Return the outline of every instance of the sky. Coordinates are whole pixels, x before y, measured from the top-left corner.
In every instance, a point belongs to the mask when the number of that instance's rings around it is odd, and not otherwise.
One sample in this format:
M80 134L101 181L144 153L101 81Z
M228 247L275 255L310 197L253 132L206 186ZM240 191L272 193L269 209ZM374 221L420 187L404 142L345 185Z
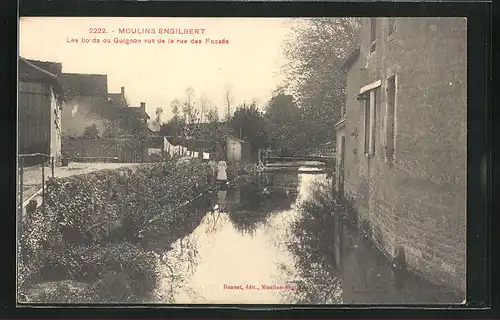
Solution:
M218 109L221 117L227 113L225 105L225 90L230 87L233 106L254 100L262 107L271 97L271 93L282 81L281 66L287 62L282 53L283 40L291 35L290 20L273 18L163 18L39 17L21 17L19 31L19 55L25 58L44 61L62 62L63 72L70 73L108 74L108 92L120 93L120 87L124 86L126 95L131 105L136 106L146 101L146 108L152 119L157 106L164 109L163 122L171 117L170 102L175 98L186 99L186 88L193 87L197 102L204 94ZM120 28L154 29L156 34L120 34ZM159 34L160 29L193 29L192 34ZM126 39L141 39L141 43L126 44L113 42L115 38ZM205 43L207 38L214 40L229 40L226 44ZM99 39L100 43L82 43L82 39ZM168 43L169 38L174 41L187 39L187 43ZM192 39L201 40L201 44L190 44ZM146 43L145 39L154 39L156 43ZM105 29L106 33L90 33ZM157 39L163 39L166 43L157 43ZM104 39L110 39L110 43L104 43ZM78 43L70 41L77 39Z

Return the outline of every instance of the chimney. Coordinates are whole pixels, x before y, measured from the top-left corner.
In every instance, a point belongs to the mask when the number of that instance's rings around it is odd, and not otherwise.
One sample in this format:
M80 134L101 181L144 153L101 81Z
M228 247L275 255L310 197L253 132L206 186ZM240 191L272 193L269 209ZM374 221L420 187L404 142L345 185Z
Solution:
M145 102L141 102L140 104L140 108L144 111L145 111L145 107L146 103Z
M125 95L125 88L123 85L121 88L121 94L123 98Z

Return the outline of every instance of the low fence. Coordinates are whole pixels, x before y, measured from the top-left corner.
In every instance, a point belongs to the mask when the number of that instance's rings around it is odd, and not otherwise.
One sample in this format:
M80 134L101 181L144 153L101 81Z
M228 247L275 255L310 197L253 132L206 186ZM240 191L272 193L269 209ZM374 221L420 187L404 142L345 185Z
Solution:
M133 146L134 142L131 140L126 138L122 139L111 138L107 139L62 139L62 153L64 157L76 162L111 162L134 163L145 162L148 158L146 146L139 148Z
M36 158L40 159L41 165L41 169L40 183L42 187L42 213L44 208L45 186L46 173L45 169L47 161L50 161L51 177L54 178L54 157L46 154L40 153L33 153L31 154L20 154L18 157L18 170L19 192L19 202L18 211L22 217L24 206L23 202L24 202L23 196L25 184L24 183L24 179L25 159L30 158ZM40 185L37 182L36 186Z

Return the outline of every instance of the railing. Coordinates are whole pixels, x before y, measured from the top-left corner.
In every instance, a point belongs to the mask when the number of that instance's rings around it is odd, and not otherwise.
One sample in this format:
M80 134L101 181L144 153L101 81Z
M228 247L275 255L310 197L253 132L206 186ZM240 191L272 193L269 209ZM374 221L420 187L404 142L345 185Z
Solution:
M46 154L40 153L33 153L31 154L20 154L19 157L19 164L18 162L19 170L19 212L22 218L23 208L25 207L23 206L24 180L24 162L25 158L31 158L35 157L37 158L41 158L42 162L41 166L42 170L41 176L42 192L42 211L44 214L45 204L45 168L46 160L50 158L51 174L52 178L54 178L54 157Z
M72 160L76 162L89 163L97 162L114 163L119 162L119 158L117 157L75 157L70 160Z
M319 156L284 156L280 157L265 157L266 163L284 162L289 161L314 161L325 162L325 163L333 160L334 158L335 157Z

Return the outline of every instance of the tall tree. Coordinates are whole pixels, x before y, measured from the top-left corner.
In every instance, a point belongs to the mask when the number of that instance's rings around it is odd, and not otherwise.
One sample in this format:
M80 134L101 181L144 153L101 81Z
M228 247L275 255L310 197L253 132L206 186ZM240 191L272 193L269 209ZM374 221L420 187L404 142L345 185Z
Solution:
M196 107L196 101L194 100L195 94L194 90L191 86L186 89L186 99L184 103L183 110L184 115L185 119L185 136L191 138L199 139L201 135L199 121L200 123L200 111Z
M165 136L170 136L179 139L185 139L185 123L184 119L183 119L179 117L174 117L170 119L167 122L162 124L160 128L160 133Z
M160 130L161 134L166 136L170 136L178 138L184 138L184 133L185 121L181 114L182 103L180 99L176 98L172 100L170 106L172 111L173 117L164 124L161 125Z
M214 141L216 144L216 152L221 155L226 154L226 149L225 136L228 132L225 124L220 122L217 106L212 106L206 111L206 116L207 124L203 126L203 131L202 133L203 139Z
M224 97L226 105L227 111L226 118L229 120L231 116L231 108L233 97L231 87L230 85L227 85L225 90Z
M357 48L359 41L359 32L360 22L358 18L308 18L294 20L292 37L285 42L284 54L290 62L283 67L287 78L286 85L292 92L298 104L304 111L305 128L310 134L310 144L320 144L335 138L333 126L340 118L341 107L345 102L345 96L346 78L342 66L349 55Z
M160 129L160 128L162 124L162 116L164 112L163 108L159 107L155 109L155 117L153 122L153 126L154 124L155 128Z
M292 95L288 95L279 90L271 99L266 107L265 114L267 120L266 127L266 131L271 148L281 151L281 155L292 155L301 151L306 146L308 134L303 127L303 118L302 111L296 104Z
M182 106L182 102L178 99L177 98L173 100L172 101L170 105L172 111L173 117L179 117L180 115L181 108Z
M214 107L212 106L206 110L206 118L207 122L212 123L218 123L219 121L219 116L217 107Z
M186 118L186 122L190 122L192 115L194 106L194 90L191 86L185 89L186 99L184 102L182 111L185 118Z
M128 143L131 147L137 150L140 150L140 162L144 161L145 152L147 143L151 136L150 132L147 127L146 122L141 119L134 117L130 119L130 127L132 131L132 137Z
M244 103L235 110L234 114L229 123L229 125L237 135L241 138L248 141L252 148L252 152L254 155L259 148L266 148L268 144L267 139L267 135L265 130L266 124L265 118L262 112L260 111L255 103L249 104Z
M202 95L200 99L200 123L203 123L203 118L204 116L210 108L211 104L210 100L208 99L206 95Z

